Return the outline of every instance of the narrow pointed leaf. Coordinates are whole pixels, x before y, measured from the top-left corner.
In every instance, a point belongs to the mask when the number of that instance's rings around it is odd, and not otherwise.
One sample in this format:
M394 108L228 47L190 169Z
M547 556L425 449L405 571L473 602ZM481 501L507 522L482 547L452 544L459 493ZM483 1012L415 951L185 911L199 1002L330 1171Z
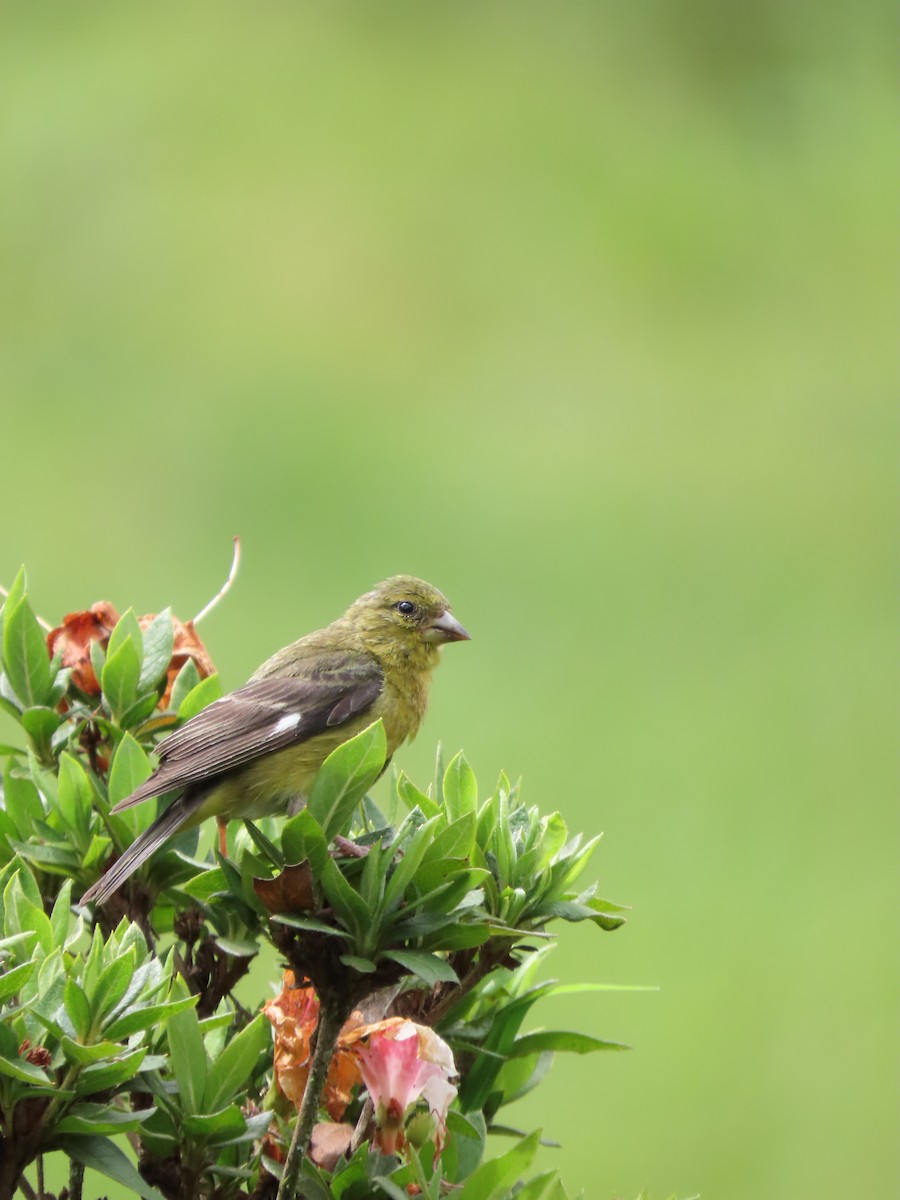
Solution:
M387 748L383 723L379 720L340 746L328 756L318 774L307 804L309 812L319 822L328 843L336 836L347 834L353 811L384 768Z
M146 1200L164 1200L161 1194L141 1177L135 1167L118 1146L107 1137L97 1136L69 1136L59 1137L59 1146L68 1156L83 1166L93 1169L120 1183Z

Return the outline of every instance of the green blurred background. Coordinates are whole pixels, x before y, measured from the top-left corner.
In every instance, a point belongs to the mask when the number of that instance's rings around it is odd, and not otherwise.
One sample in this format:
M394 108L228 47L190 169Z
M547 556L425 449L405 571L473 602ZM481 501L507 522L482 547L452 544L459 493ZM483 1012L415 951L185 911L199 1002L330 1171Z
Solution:
M565 1144L544 1156L589 1196L817 1197L886 1196L896 1188L897 1032L894 753L887 754L893 623L894 377L882 354L896 315L891 33L861 7L696 1L293 5L5 5L0 43L0 457L3 485L0 581L28 562L35 607L49 619L98 599L191 617L222 582L236 532L245 550L238 585L202 628L228 688L278 646L329 620L371 583L400 570L424 575L447 592L475 640L446 653L423 734L398 760L418 781L429 778L435 742L465 750L487 786L500 767L524 776L528 799L605 838L596 860L604 894L634 906L631 923L614 936L565 927L552 969L563 978L660 985L658 993L558 999L542 1019L633 1043L633 1054L557 1060L550 1082L509 1114Z

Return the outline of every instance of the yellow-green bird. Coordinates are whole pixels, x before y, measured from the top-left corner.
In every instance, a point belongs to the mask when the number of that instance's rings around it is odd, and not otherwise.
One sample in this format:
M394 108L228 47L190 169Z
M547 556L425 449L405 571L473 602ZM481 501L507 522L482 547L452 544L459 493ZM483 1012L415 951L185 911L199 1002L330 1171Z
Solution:
M158 745L159 766L148 780L112 810L119 811L152 797L180 790L181 794L83 896L80 903L103 902L154 852L177 832L211 817L251 819L293 810L305 799L325 758L338 746L379 717L383 720L389 758L401 743L415 736L426 710L431 673L438 663L441 644L470 638L452 614L446 598L433 585L404 574L385 581L355 601L340 619L278 651L257 670L247 684L213 703Z

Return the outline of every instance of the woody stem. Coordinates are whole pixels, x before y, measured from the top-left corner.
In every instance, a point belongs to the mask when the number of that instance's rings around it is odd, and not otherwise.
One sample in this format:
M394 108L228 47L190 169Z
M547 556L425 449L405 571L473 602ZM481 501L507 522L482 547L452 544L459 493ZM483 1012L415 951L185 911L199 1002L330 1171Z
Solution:
M330 1064L341 1028L349 1012L339 1000L322 996L320 1000L319 1018L316 1033L316 1043L308 1078L284 1166L276 1200L295 1200L299 1180L303 1155L307 1150L315 1123Z

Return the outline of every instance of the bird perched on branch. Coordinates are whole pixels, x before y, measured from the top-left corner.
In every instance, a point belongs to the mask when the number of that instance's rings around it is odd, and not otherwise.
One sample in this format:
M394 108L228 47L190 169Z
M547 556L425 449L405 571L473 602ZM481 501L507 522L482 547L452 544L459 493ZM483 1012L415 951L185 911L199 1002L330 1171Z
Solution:
M181 794L82 897L81 903L103 903L143 862L176 833L215 815L220 821L285 813L306 797L324 760L335 748L375 720L383 720L389 758L403 741L414 738L426 710L431 673L438 663L440 644L469 639L469 634L453 616L446 598L427 582L403 574L387 580L355 601L341 618L277 652L258 669L247 684L210 705L155 748L160 761L153 775L111 811L116 812L150 798L179 790Z

